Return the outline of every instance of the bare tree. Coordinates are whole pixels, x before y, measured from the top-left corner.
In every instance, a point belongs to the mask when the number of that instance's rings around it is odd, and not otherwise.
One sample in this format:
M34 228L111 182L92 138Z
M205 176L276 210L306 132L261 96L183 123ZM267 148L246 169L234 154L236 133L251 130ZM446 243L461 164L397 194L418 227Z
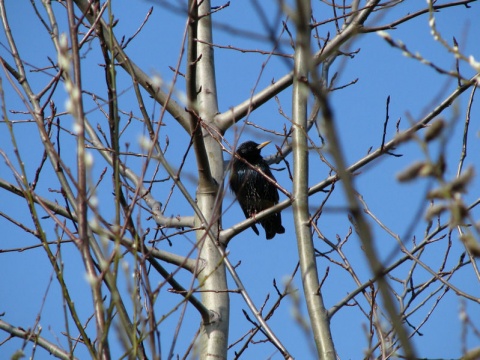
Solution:
M10 278L1 289L7 304L0 323L4 338L0 343L0 352L14 358L50 355L60 358L130 359L190 358L213 359L270 357L273 352L284 357L334 359L343 356L346 342L357 357L380 358L428 356L420 342L424 334L440 337L433 320L445 312L456 319L444 326L457 328L452 346L467 359L480 356L471 339L479 340L480 330L469 305L478 306L480 273L475 259L480 255L478 215L478 187L472 182L478 163L466 156L473 146L470 126L480 65L466 45L471 36L444 35L436 24L441 15L470 16L475 0L405 4L400 0L334 1L258 2L212 4L209 0L181 2L165 0L154 2L141 22L133 16L138 4L81 0L22 2L31 24L22 24L20 6L0 0L2 26L1 87L2 123L0 150L3 160L0 175L3 273ZM371 41L380 41L385 48L446 84L421 100L422 115L411 114L409 103L392 110L394 84L385 78L381 104L373 111L353 104L362 95L356 78L349 79L353 61ZM283 194L279 203L245 220L227 186L233 157L245 162L235 151L241 142L250 139L274 142L267 159L278 181L260 174ZM409 28L420 19L426 24L426 32L452 66L416 49L394 31ZM251 226L281 211L286 232L267 243L261 235L250 242ZM259 19L256 28L250 29L224 19L237 11ZM20 304L26 296L17 286L24 282L19 266L29 272L24 287L36 290L29 307ZM357 112L361 121L343 120L339 102ZM267 250L246 271L241 263L256 255L253 246ZM398 64L392 70L408 81L420 75L403 73ZM379 125L364 140L366 121ZM270 261L279 263L278 272L268 273ZM368 62L384 55L367 51ZM367 80L376 79L377 71L372 65ZM347 106L340 96L354 93ZM38 289L34 283L36 278L46 280ZM226 103L223 93L236 94ZM272 282L254 286L263 277ZM336 317L348 318L333 326Z

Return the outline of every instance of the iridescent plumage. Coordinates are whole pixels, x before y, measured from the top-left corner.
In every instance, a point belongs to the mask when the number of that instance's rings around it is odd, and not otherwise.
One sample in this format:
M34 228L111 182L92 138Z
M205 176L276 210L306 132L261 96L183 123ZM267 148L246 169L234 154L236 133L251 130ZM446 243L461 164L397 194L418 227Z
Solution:
M251 167L258 167L262 172L273 180L275 179L267 163L262 157L260 153L262 148L270 142L259 144L252 141L248 141L240 145L235 153L244 160L234 157L230 180L230 187L235 194L247 219L264 210L271 207L279 202L279 196L277 188L260 173ZM278 212L258 221L266 231L266 239L271 239L277 234L283 234L285 230L281 223L281 214ZM252 228L257 235L260 235L257 227L253 223Z

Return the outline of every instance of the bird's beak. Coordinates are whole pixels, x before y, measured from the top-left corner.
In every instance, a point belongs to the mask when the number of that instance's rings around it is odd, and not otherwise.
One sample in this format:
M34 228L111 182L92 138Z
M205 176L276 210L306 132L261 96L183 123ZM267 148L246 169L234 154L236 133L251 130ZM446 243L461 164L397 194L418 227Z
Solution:
M271 143L271 141L267 141L265 142L264 142L258 145L257 148L259 150L261 149L270 143Z

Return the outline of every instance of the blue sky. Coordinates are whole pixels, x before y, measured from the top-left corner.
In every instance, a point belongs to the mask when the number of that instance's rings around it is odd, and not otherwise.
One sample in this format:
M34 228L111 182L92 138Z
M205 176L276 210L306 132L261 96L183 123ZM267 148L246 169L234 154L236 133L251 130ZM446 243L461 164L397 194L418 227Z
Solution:
M397 120L401 130L420 119L456 88L456 81L419 62L402 55L400 50L392 48L375 32L357 37L342 49L356 53L351 57L340 57L331 68L330 75L338 71L335 84L340 87L358 79L355 84L333 92L330 97L340 138L348 164L352 164L380 145L382 139L386 99L390 96L387 141L394 137ZM355 178L356 187L374 214L411 249L413 240L422 241L425 231L425 193L435 184L424 179L405 184L397 183L396 174L415 161L437 156L442 147L435 141L426 151L413 141L394 150L403 157L385 157L363 168ZM39 313L43 336L65 346L61 294L44 251L38 247L27 251L0 252L0 313L4 312L3 320L26 329L35 326ZM113 6L115 16L120 20L115 29L118 38L131 36L141 24L150 7L154 12L142 31L125 50L148 75L161 77L167 82L173 78L172 70L178 60L185 23L184 17L153 1L115 2ZM276 298L273 279L281 288L298 263L292 212L289 208L282 212L286 233L268 242L247 229L229 244L230 260L233 264L241 263L237 270L256 305L260 308L269 294L268 309ZM451 290L444 295L439 290L411 320L414 326L429 316L427 323L412 340L421 358L458 358L462 353L462 325L459 319L462 306L477 327L480 311L478 303L462 299ZM215 53L219 108L222 113L292 70L292 60L217 48ZM228 27L265 35L266 28L252 1L235 1L215 15L214 40L218 45L269 51L272 43L262 38L253 39L242 32L231 32ZM47 56L55 58L51 41L35 16L27 0L6 3L10 24L22 57L30 64L40 67L49 65ZM456 38L463 53L480 59L480 46L477 40L479 5L474 2L469 10L463 7L445 9L435 14L438 30L449 43ZM340 359L359 359L367 347L367 319L357 306L347 306L332 318L332 334ZM455 59L431 34L426 14L387 32L396 40L401 40L412 51L448 70L454 69ZM294 296L286 299L269 323L280 339L297 359L315 358L310 341L294 318ZM470 90L441 114L449 126L444 135L447 162L446 179L455 177L461 150L463 127ZM73 244L63 244L61 253L72 295L84 320L91 316L91 298L81 259ZM346 271L324 258L318 258L320 278L330 269L322 289L326 307L330 308L355 289L356 285ZM350 227L341 186L327 203L318 224L324 236L331 241L347 236ZM281 132L290 122L278 110L291 117L291 88L250 114L248 121ZM43 154L36 128L30 123L15 124L15 135L28 173L32 179ZM445 251L450 250L445 269L453 268L464 249L454 230L450 235L427 247L421 259L435 270L441 266ZM189 138L171 117L166 117L160 136L162 147L169 140L168 161L177 166L184 154ZM86 53L82 81L85 89L106 96L101 58L92 49L92 54ZM387 265L403 256L396 241L370 219L377 251ZM2 250L38 245L37 241L0 216L0 229L4 229ZM166 215L193 215L177 189L168 203L170 186L159 183L153 189L156 198L167 206ZM362 282L371 276L359 239L353 233L343 249ZM0 210L28 226L32 226L27 207L18 197L1 190ZM240 311L247 308L239 295L231 294L231 344L251 328ZM128 117L128 111L141 116L128 77L119 69L119 87L123 125ZM366 24L376 27L425 7L426 2L411 1L375 16ZM270 140L281 146L280 137L267 136L242 120L224 135L231 145L241 132L240 142L249 139ZM480 297L479 282L471 266L466 266L452 277L451 282L460 289L474 296ZM467 155L464 166L478 166L478 105L473 103ZM199 325L200 318L189 308L174 353L182 354ZM244 215L228 190L223 203L224 229L242 220ZM121 148L136 152L142 151L138 139L147 133L141 124L133 124L121 138ZM60 201L61 197L51 191L59 187L48 163L36 190L44 196ZM251 343L244 358L254 359L283 358L270 345ZM163 356L167 356L178 315L177 311L160 326ZM314 185L328 176L329 169L312 150L310 184ZM189 152L182 177L194 197L196 175L194 155ZM163 287L155 309L161 316L181 299ZM109 179L101 184L98 194L101 212L108 218L112 199ZM276 35L284 17L277 18L277 1L260 3ZM2 79L7 109L21 109L22 105L3 72ZM105 119L89 96L84 95L89 120L107 130ZM172 247L162 243L157 246L171 252L186 253L195 237L190 234L174 241ZM13 157L13 147L5 124L0 122L0 150ZM293 187L283 164L273 165L275 178L289 191ZM74 142L66 133L62 133L63 155L73 169L75 153L68 146ZM0 345L0 356L9 356L22 345L20 340L11 340ZM395 271L389 281L397 292L403 289L394 279L403 277L413 264L409 262ZM468 205L480 196L476 176L463 200ZM31 73L34 90L39 91L49 79L48 75ZM146 96L147 112L157 119L161 108ZM59 112L65 111L66 93L62 90L54 97ZM106 164L94 154L96 161L91 178L96 180ZM10 61L4 32L0 32L0 55ZM0 177L14 182L11 170L3 161L0 165ZM313 195L309 206L314 212L325 198L325 193ZM53 221L44 218L43 223L51 240L56 239ZM431 277L425 270L416 270L413 281L420 283ZM468 331L467 348L477 347L480 339ZM144 228L152 225L145 210L137 214ZM461 72L466 78L475 74L470 66L462 61ZM126 289L133 280L126 270L119 281ZM323 253L330 248L314 235L315 247ZM292 285L301 297L301 278L297 273ZM133 157L126 162L134 169L140 170L142 162ZM9 112L10 120L26 120L29 115ZM333 24L318 28L321 36L334 31ZM61 126L71 131L72 119L64 115ZM322 20L324 5L316 4L316 19ZM356 297L364 312L370 310L362 296ZM188 286L191 274L181 274L179 280ZM275 145L262 149L264 155L275 154ZM284 37L283 50L291 55L288 38ZM151 282L157 284L163 280L152 271ZM36 355L41 359L49 356L39 348ZM307 318L306 309L302 304L298 310ZM438 281L430 286L431 292L439 287ZM166 177L161 168L156 179ZM87 355L80 350L77 356L84 359ZM121 349L114 349L114 357L121 354ZM177 88L183 92L184 84L180 81ZM65 23L59 23L61 31L66 29ZM338 255L331 254L333 260L340 261ZM478 220L478 209L471 213ZM425 299L423 294L414 303ZM288 29L295 31L291 21ZM437 308L435 301L442 296ZM32 351L29 344L26 355Z

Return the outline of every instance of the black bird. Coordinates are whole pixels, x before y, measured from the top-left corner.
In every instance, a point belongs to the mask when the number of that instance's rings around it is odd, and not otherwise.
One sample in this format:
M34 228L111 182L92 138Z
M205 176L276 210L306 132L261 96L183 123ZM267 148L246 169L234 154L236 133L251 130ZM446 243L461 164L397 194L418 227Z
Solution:
M269 141L258 144L252 141L248 141L241 144L237 149L236 153L241 159L234 156L230 179L230 187L235 194L245 215L246 218L252 217L257 213L273 206L279 202L279 196L277 188L260 173L253 168L259 168L266 175L275 181L268 164L260 155L261 149L271 142ZM260 220L259 222L265 230L267 240L271 239L277 234L283 234L285 230L281 223L281 214L278 212ZM251 227L258 236L259 232L254 223Z

